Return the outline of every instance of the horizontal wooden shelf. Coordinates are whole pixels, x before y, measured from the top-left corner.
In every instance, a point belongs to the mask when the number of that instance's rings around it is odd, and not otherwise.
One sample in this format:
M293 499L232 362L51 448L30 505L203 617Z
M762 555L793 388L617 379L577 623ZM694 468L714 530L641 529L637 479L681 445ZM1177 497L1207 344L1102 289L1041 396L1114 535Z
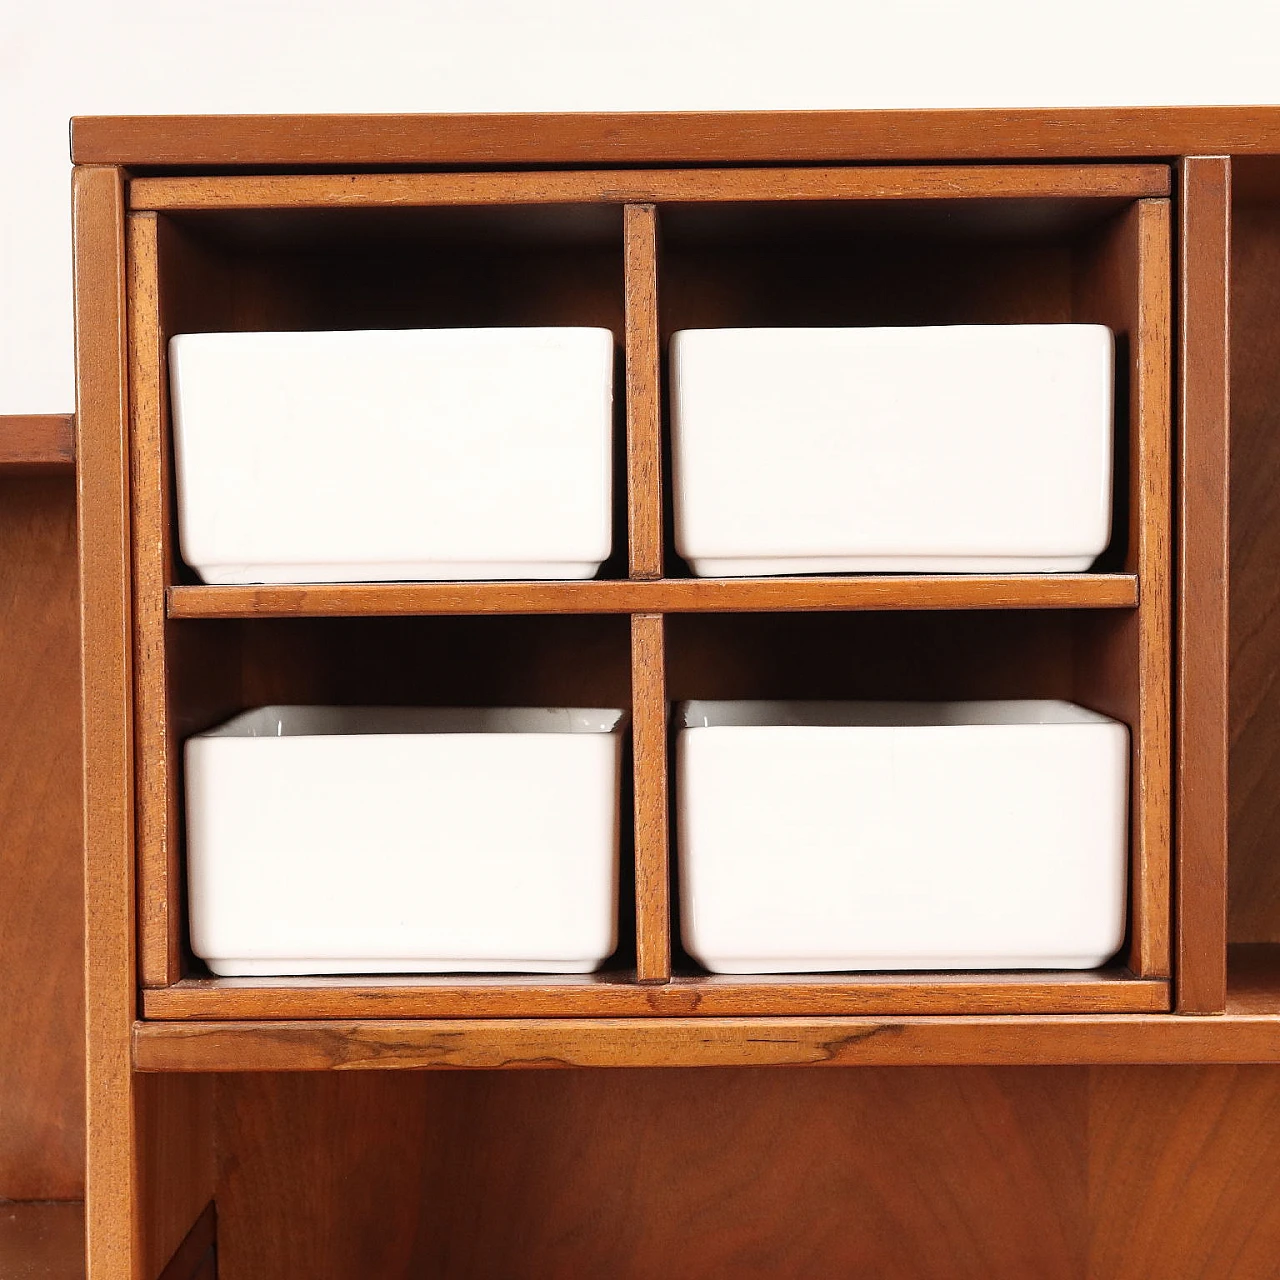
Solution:
M16 1202L0 1200L0 1276L5 1280L81 1280L86 1274L84 1212L80 1202Z
M863 161L1041 161L1065 156L1119 158L1280 152L1280 110L1268 106L1208 107L1026 109L973 111L964 109L820 111L352 115L86 116L71 121L71 153L75 164L114 164L155 169L178 166L228 168L282 165L330 168L359 165L598 165L604 156L613 164L840 163Z
M854 168L525 172L214 176L133 179L129 188L129 205L133 210L185 211L455 205L575 203L652 203L815 200L931 200L973 198L1026 199L1130 199L1166 196L1170 190L1169 168L1162 165L1047 165L1043 166L965 166L929 168Z
M636 985L631 973L552 977L534 975L188 979L172 986L143 992L143 1012L147 1019L225 1021L388 1018L536 1018L784 1015L844 1016L909 1011L914 1014L979 1014L1165 1011L1170 1005L1167 982L1134 980L1126 971L1116 969L1097 972L1054 972L911 974L854 974L678 977L663 985Z
M136 1069L149 1072L309 1071L407 1069L598 1067L992 1065L1280 1063L1280 1016L1233 1014L1217 1017L1183 1017L1167 1014L964 1017L830 1018L807 1017L614 1019L528 1019L136 1023L133 1030L133 1058Z
M36 474L50 472L71 472L75 461L74 418L69 415L0 415L0 474Z
M604 580L576 582L455 582L246 586L172 586L167 589L167 611L170 618L209 618L461 614L641 613L889 610L1134 608L1140 591L1136 574L1099 574L1060 575L886 576L824 578Z

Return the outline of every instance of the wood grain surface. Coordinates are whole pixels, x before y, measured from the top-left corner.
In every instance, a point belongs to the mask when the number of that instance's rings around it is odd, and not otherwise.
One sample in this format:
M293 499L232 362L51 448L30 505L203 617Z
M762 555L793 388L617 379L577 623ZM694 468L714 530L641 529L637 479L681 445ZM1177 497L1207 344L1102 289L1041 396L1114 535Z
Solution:
M1231 278L1230 638L1229 939L1238 943L1280 942L1280 786L1280 683L1275 674L1280 652L1280 576L1275 569L1280 548L1280 362L1275 358L1280 336L1280 204L1238 205L1233 212Z
M7 1280L82 1280L85 1275L84 1204L77 1202L56 1202L16 1203L0 1199L0 1276Z
M1268 1067L980 1068L806 1072L703 1070L229 1076L218 1081L219 1130L225 1136L218 1199L221 1280L510 1277L748 1277L875 1276L879 1280L1055 1280L1266 1280L1280 1249L1280 1073Z
M671 917L669 887L669 850L666 661L663 617L640 613L632 618L632 733L634 772L635 891L636 899L636 980L641 983L666 983L671 976Z
M75 494L69 477L0 478L0 1199L79 1200L84 1191L83 904Z
M143 985L167 985L181 978L181 912L176 908L181 874L179 849L177 745L170 730L165 589L172 578L174 553L171 544L171 447L168 426L167 368L159 276L159 223L155 215L131 215L127 221L128 263L131 512L133 652L135 712L135 763L139 780L137 794L138 958Z
M0 415L0 477L14 473L27 475L40 472L72 472L75 459L74 418L70 415Z
M1179 488L1177 625L1176 878L1176 1007L1187 1013L1216 1013L1225 1008L1229 725L1228 613L1229 609L1229 299L1231 167L1226 157L1194 157L1182 161L1179 233Z
M761 200L946 200L958 198L1021 199L1132 199L1170 194L1169 169L1159 165L1053 165L1006 167L986 165L923 169L899 168L589 171L415 174L279 175L224 177L135 178L129 185L129 208L171 211L443 205L525 204L595 202L635 204Z
M1091 1014L946 1017L895 1016L876 1018L581 1018L568 1025L558 1019L428 1020L138 1023L134 1033L134 1063L140 1072L335 1071L691 1066L803 1066L1143 1064L1280 1063L1277 1014L1230 1014L1210 1020L1171 1014Z
M1134 573L1093 573L1054 575L884 575L837 578L604 580L556 583L516 582L347 584L256 586L174 586L168 590L168 615L173 618L199 618L517 613L836 611L854 609L1131 608L1138 604L1138 579Z
M1056 108L1052 110L901 110L432 115L84 116L71 121L71 152L75 164L106 163L154 168L295 165L324 168L383 164L488 166L538 164L555 165L826 162L1161 157L1184 154L1280 153L1280 110L1274 107Z
M1123 539L1124 566L1139 573L1140 602L1137 614L1088 623L1095 637L1091 660L1076 667L1076 694L1083 703L1127 722L1132 739L1131 854L1133 865L1128 966L1141 977L1167 977L1171 966L1172 681L1172 421L1171 213L1168 200L1141 200L1103 229L1079 262L1074 295L1073 319L1108 325L1117 339L1117 539Z
M1120 967L1097 971L904 974L866 973L758 976L680 975L661 986L638 984L633 971L567 977L423 975L276 979L188 978L173 986L143 991L143 1012L147 1019L187 1021L404 1018L619 1017L786 1015L946 1014L981 1013L1159 1012L1170 1007L1167 983L1136 980ZM669 935L651 932L642 942L662 959L667 953ZM668 911L665 893L646 909ZM670 973L669 960L663 969L655 965L651 981Z
M124 212L122 175L111 168L84 168L74 172L73 193L79 501L78 506L84 742L87 1052L87 1249L90 1280L137 1280L142 1209L135 1179L137 1157L129 1037L135 1014L131 632L129 542Z

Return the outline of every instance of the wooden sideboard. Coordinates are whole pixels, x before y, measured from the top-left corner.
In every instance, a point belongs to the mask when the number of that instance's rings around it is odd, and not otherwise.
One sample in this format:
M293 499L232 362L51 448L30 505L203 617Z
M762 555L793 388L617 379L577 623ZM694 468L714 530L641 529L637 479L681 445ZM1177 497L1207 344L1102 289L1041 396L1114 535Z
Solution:
M96 1280L409 1276L491 1276L1264 1277L1280 1254L1280 872L1271 773L1279 757L1280 360L1280 108L1167 110L599 116L106 118L74 120L79 512L84 704L88 1085L88 1274ZM1121 716L1135 733L1132 915L1126 952L1099 974L854 976L729 979L698 974L673 935L667 702L693 697L1070 696ZM600 702L633 710L633 936L604 974L585 978L210 979L185 947L177 746L183 737L249 704L289 700ZM212 588L195 582L175 552L164 343L174 331L409 324L580 323L611 327L621 355L617 556L593 583ZM1072 320L1107 322L1122 352L1118 534L1101 572L1060 578L693 580L671 552L662 354L672 328L730 324ZM66 747L75 736L69 481L30 472L30 439L66 451L54 424L16 423L0 518L23 591L5 593L5 641L24 743L2 756L5 873L38 867L49 888L22 901L20 1037L65 1071L78 1068L77 1048L41 1021L30 991L77 961L79 872L69 831L34 828L52 786L51 821L77 807ZM78 1122L66 1080L13 1054L1 1068L56 1107ZM72 1166L53 1198L73 1198L80 1184ZM51 1198L19 1181L13 1198Z

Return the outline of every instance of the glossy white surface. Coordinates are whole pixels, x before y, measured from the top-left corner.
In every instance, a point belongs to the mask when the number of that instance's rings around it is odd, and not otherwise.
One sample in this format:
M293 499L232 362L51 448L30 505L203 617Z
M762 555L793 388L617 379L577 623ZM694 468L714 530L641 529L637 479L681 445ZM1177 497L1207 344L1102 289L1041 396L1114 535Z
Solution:
M700 576L865 572L1041 572L1086 570L1110 542L1112 496L1113 339L1109 329L1093 325L965 325L948 327L684 330L670 340L676 548Z
M180 334L169 342L180 534L183 557L207 583L243 583L592 577L611 549L613 337L606 329L566 328Z
M624 714L616 710L266 707L187 740L185 751L191 946L216 975L470 971L588 972L598 967L616 946L620 763Z
M1126 914L1129 734L1125 725L1065 702L1024 701L961 703L685 703L680 709L676 751L678 848L683 942L690 954L712 971L728 973L1018 968L1085 969L1100 966L1122 946Z

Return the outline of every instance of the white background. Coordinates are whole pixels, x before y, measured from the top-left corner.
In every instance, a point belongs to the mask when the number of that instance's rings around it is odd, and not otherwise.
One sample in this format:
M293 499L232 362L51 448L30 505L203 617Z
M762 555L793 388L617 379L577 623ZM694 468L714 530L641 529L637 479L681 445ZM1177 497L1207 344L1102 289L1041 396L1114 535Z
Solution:
M67 413L73 404L67 119L73 114L346 111L378 112L1147 105L1280 102L1280 2L1271 0L844 0L340 0L0 0L0 413Z

